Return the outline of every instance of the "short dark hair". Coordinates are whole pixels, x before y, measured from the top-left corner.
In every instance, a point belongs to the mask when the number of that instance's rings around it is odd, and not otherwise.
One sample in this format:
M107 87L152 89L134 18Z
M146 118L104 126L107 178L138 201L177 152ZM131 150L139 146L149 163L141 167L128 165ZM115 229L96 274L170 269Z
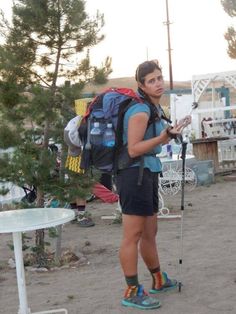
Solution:
M136 70L135 77L136 81L142 84L144 84L145 78L146 75L153 72L156 69L161 71L162 73L162 69L160 65L159 64L158 60L149 60L151 61L146 61L142 63L138 66Z

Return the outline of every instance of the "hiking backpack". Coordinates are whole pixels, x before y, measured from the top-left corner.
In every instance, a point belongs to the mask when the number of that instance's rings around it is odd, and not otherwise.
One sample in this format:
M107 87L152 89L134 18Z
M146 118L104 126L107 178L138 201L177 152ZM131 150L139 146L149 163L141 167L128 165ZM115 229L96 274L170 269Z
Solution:
M79 136L83 144L83 148L81 154L81 162L80 167L85 170L89 169L92 166L104 172L115 172L119 169L122 169L127 167L133 163L139 161L141 157L133 158L129 157L127 146L123 144L123 119L126 112L131 106L137 103L143 103L143 101L132 89L124 88L111 88L96 96L90 104L81 122L78 130L79 132ZM115 145L111 147L107 147L102 143L98 145L91 143L91 131L97 121L99 123L99 127L103 135L108 123L112 124L112 128L115 134ZM148 126L154 119L153 106L150 106L151 110L151 115L149 119Z
M149 152L139 157L131 158L128 153L128 148L123 142L123 119L125 114L130 107L138 103L144 103L144 100L137 95L132 89L126 88L110 88L99 94L91 101L84 115L80 115L70 120L64 130L64 139L69 148L66 163L66 168L75 172L82 173L93 167L103 172L109 172L115 174L119 170L124 169L139 161L139 177L138 184L141 184L144 165L144 156L156 155L153 151ZM115 135L114 146L106 146L103 141L99 145L91 142L91 131L98 122L99 128L102 137L108 124L110 124ZM157 107L145 101L145 105L149 105L150 113L147 128L151 125L153 126L153 137L157 136L156 132L155 121L161 119L165 120L170 125L172 122L165 114L161 107ZM178 143L181 142L181 135L172 135Z

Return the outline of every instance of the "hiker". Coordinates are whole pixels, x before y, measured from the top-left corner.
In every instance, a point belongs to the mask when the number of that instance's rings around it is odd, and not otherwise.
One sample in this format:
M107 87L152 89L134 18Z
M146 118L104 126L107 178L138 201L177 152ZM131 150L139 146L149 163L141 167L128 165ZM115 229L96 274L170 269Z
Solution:
M162 271L159 260L156 242L157 226L158 198L158 176L161 171L161 164L160 159L155 155L161 152L161 146L167 143L177 135L181 134L183 123L176 123L173 127L165 125L161 115L163 112L160 106L160 99L164 91L164 82L161 68L157 61L146 61L138 66L135 77L138 85L138 95L143 99L144 103L137 103L129 108L124 116L123 127L123 143L127 143L129 156L133 158L144 155L144 164L142 180L140 185L137 183L139 178L140 162L137 162L126 168L118 171L117 178L117 188L120 200L122 211L122 217L123 235L119 252L120 262L124 274L127 287L121 305L143 309L151 309L160 307L160 302L156 299L146 294L142 285L139 283L137 270L138 264L138 248L150 273L152 281L152 285L149 294L155 294L177 287L177 281L168 277L167 273ZM152 124L148 125L149 116L151 115L150 108L155 108L158 114L155 122L155 132Z

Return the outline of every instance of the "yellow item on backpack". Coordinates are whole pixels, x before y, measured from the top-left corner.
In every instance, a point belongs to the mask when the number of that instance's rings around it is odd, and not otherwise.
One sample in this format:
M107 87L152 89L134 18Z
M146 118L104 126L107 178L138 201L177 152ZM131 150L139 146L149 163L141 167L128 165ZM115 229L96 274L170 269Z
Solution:
M81 157L81 155L80 155L76 157L75 157L68 155L66 160L65 167L70 170L74 172L83 174L84 172L84 170L82 169L80 169Z

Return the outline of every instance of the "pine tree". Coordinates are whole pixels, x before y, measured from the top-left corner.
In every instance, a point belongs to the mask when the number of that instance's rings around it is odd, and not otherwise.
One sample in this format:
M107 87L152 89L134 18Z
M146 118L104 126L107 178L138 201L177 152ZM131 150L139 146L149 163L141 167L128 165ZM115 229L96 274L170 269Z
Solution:
M0 148L14 147L14 154L6 155L0 159L0 182L12 182L19 186L27 185L37 187L37 196L35 207L44 207L45 194L56 197L61 203L72 199L76 196L85 197L92 184L92 179L89 175L67 174L64 168L65 151L63 145L63 131L66 122L73 114L73 104L75 99L79 98L85 85L88 81L103 82L111 72L111 60L108 56L102 68L93 67L90 63L89 49L104 39L101 30L104 25L104 16L98 12L95 18L89 17L85 9L85 2L81 0L19 0L13 4L13 12L12 23L8 22L2 14L0 21L0 31L5 40L4 44L0 46ZM36 233L36 244L43 252L44 248L44 231ZM52 143L57 144L61 147L61 162L59 167L57 163L58 152L50 148Z
M229 27L226 33L225 34L225 39L227 40L228 44L228 51L227 49L228 54L232 59L236 59L236 31L233 26ZM224 9L229 16L233 18L234 17L236 17L236 0L221 0L221 3Z

